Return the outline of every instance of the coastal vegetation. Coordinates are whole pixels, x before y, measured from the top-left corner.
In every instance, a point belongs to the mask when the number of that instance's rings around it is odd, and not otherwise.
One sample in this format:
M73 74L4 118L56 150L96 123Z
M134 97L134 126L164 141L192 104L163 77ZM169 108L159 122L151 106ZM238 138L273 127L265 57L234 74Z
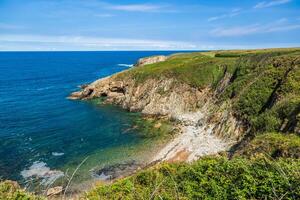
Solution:
M300 199L300 190L299 186L300 178L299 170L300 164L299 160L286 160L282 159L275 161L263 157L252 160L243 159L239 158L230 160L224 157L206 157L191 164L182 163L172 164L165 163L140 172L130 177L118 180L111 185L100 185L85 195L85 199L93 200L104 199L173 199L246 199Z
M265 50L203 52L172 55L166 61L135 68L116 75L116 79L121 80L130 77L138 84L142 84L150 79L175 79L177 83L184 83L200 89L209 88L214 95L214 105L221 107L226 110L232 110L235 117L242 121L245 127L243 139L232 148L229 153L224 153L220 156L204 157L191 164L181 163L164 163L142 171L130 177L115 181L113 184L98 186L83 197L87 199L299 199L300 167L299 159L300 145L300 72L299 68L300 60L300 49L269 49Z
M27 192L24 191L26 190L21 189L19 185L15 182L11 181L2 181L4 182L0 182L0 199L3 200L44 200L44 198L42 197L36 196Z
M136 127L144 130L143 134L148 137L176 134L175 124L177 120L172 120L174 107L166 105L176 105L179 112L187 108L178 100L178 94L190 97L183 98L186 104L196 103L193 109L201 108L206 111L202 104L209 102L209 109L215 110L211 113L207 112L208 119L197 122L197 126L203 126L203 123L214 123L215 131L220 138L228 135L229 139L235 138L235 144L227 151L222 152L214 156L205 156L191 163L179 162L163 162L142 170L131 176L115 180L109 184L101 183L87 193L82 195L82 199L231 199L300 199L300 193L300 68L300 48L278 49L232 51L219 51L188 53L171 55L164 61L136 67L114 75L110 78L93 83L81 92L74 94L75 98L84 99L99 97L109 99L108 103L116 103L131 111L142 111L144 115L152 114L148 120L137 121ZM0 199L13 191L3 182L1 186ZM235 137L226 133L230 128L230 123L238 126ZM149 87L156 87L152 92L148 91ZM166 117L170 113L170 118Z

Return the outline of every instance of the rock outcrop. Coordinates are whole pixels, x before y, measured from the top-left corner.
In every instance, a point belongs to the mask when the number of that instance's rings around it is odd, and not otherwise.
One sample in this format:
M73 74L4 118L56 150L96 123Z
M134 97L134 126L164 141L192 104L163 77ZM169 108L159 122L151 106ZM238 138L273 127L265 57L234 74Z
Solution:
M103 97L105 103L116 104L132 112L140 112L146 115L159 116L164 116L170 119L176 120L179 124L182 134L169 143L156 157L152 159L152 162L157 162L165 160L173 161L180 160L192 161L204 155L214 154L228 149L234 144L242 138L242 135L245 131L243 124L236 119L230 109L230 104L225 103L217 104L217 98L224 90L230 82L232 75L225 71L221 80L220 80L217 88L213 89L209 86L202 88L195 87L177 80L171 77L152 78L144 79L143 82L139 82L131 75L122 76L116 75L100 79L82 88L82 91L71 93L70 99L89 99ZM156 59L147 58L139 61L137 66L153 63L163 59L159 57L152 57Z
M140 66L149 65L147 64L152 64L165 61L168 57L166 56L161 55L159 56L153 56L139 59L137 63L133 66L139 67Z
M96 81L86 87L81 91L72 93L69 99L89 99L99 97L105 97L105 103L113 103L121 106L125 109L136 112L141 112L148 115L166 115L170 117L183 113L195 111L197 107L201 106L201 102L205 101L207 91L191 87L186 84L178 83L172 79L157 80L153 79L146 80L143 84L136 84L135 81L129 78L125 80L118 80L113 77L108 77Z
M208 124L213 124L213 133L222 138L230 140L233 139L239 140L242 128L242 124L237 121L233 116L231 112L222 107L214 105L214 100L215 92L212 92L209 88L203 89L196 88L184 83L180 83L173 79L147 79L141 84L135 82L135 80L129 77L120 79L116 76L112 76L97 80L78 92L71 93L70 99L83 99L83 100L101 97L104 97L104 103L114 104L119 105L123 108L133 112L140 112L146 115L159 116L165 116L171 119L175 119L180 121L181 115L188 113L192 113L201 111L206 116L194 120L199 120L193 124L201 123L206 126ZM222 81L222 87L226 87L224 84L229 77L226 75Z

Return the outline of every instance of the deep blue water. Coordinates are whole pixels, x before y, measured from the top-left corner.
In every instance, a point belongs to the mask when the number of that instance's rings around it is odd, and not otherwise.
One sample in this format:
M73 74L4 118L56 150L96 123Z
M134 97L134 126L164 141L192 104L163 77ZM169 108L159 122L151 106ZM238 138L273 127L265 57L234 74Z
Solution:
M64 170L68 167L75 167L84 157L92 155L87 165L87 170L110 161L130 157L130 152L134 152L135 144L143 144L145 139L131 131L124 133L127 129L131 127L138 114L129 113L117 107L112 106L98 105L92 102L71 101L66 99L69 94L78 89L78 85L90 82L102 77L127 69L123 64L134 64L138 58L152 55L163 54L167 55L175 52L146 52L0 52L0 177L7 179L22 180L21 172L38 162L43 163L49 168Z

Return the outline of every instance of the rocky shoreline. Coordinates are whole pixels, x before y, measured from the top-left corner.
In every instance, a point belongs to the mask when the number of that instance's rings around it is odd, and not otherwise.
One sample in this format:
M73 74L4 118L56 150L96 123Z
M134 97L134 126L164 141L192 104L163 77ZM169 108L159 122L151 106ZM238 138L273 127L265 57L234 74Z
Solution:
M72 93L69 98L74 99L87 100L89 99L103 97L105 103L120 105L123 108L131 112L140 112L147 116L163 116L171 120L177 120L181 134L168 143L151 160L152 162L171 161L192 161L197 159L202 156L216 154L229 149L233 145L240 140L244 128L241 122L237 121L229 109L222 109L214 104L216 93L220 92L226 87L231 77L225 74L218 87L213 93L209 88L199 89L177 81L171 78L167 79L150 79L146 80L142 83L137 83L135 79L128 77L119 76L121 73L100 79L90 84L84 86L81 91ZM160 57L152 57L152 60L146 57L146 62L139 61L136 66L143 67L146 63L151 64L163 61Z

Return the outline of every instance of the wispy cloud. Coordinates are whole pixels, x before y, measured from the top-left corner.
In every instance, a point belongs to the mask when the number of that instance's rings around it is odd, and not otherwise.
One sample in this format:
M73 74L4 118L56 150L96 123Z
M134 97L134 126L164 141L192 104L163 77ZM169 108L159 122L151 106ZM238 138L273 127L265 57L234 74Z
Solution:
M229 18L239 15L241 11L241 9L237 8L235 9L234 9L229 13L224 14L217 16L211 17L207 20L210 22L210 21L214 21L226 18Z
M53 47L60 48L58 47L82 49L111 50L117 49L122 50L128 50L135 49L133 50L148 49L150 50L155 49L195 49L198 47L194 44L188 43L189 42L175 41L151 40L116 38L109 38L74 36L56 36L34 35L8 35L2 34L0 37L0 44L6 43L21 44L27 44L40 46Z
M287 20L288 19L283 18L281 19L269 24L255 24L243 26L234 27L226 28L217 28L211 31L211 34L218 37L222 37L241 36L250 35L254 34L267 33L275 32L288 31L299 29L300 29L300 24L286 24Z
M19 29L23 29L25 27L21 26L12 24L2 23L0 21L0 29L13 30Z
M93 16L97 17L104 18L114 17L116 15L105 13L101 14L96 14Z
M271 1L264 1L260 2L253 7L256 9L266 8L269 7L276 6L289 3L290 2L292 1L290 0L275 0Z
M125 5L111 5L107 7L110 9L123 11L134 12L157 12L162 10L165 6L160 5L148 4L127 4Z

